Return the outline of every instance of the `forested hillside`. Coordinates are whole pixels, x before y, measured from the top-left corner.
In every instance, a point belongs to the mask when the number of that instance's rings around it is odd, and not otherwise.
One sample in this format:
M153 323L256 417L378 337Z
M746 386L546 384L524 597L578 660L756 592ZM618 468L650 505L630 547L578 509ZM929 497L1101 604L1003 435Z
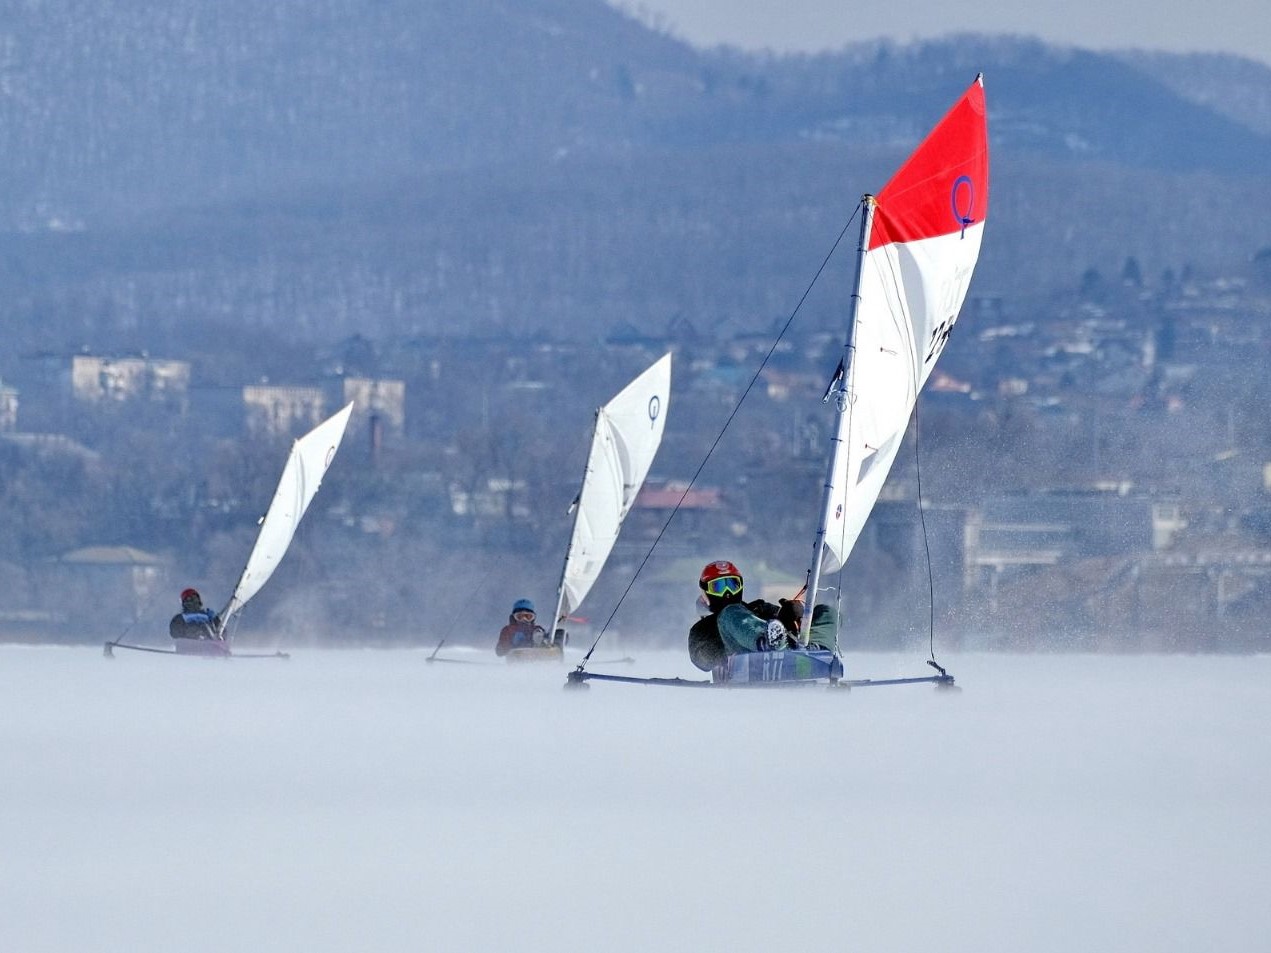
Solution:
M964 37L913 46L871 44L824 56L779 58L696 51L623 16L598 0L367 2L290 0L270 5L182 0L159 13L135 0L88 4L56 0L15 10L0 34L0 147L7 160L0 192L0 313L19 350L158 346L208 320L324 339L359 331L380 335L435 332L456 326L594 334L630 321L657 327L684 316L757 327L783 312L838 232L859 193L871 190L979 70L987 75L995 174L994 231L978 283L983 294L1032 294L1131 253L1151 272L1190 263L1211 267L1270 243L1262 211L1270 201L1265 68L1232 59L1180 59L1192 83L1170 79L1160 57L1120 57L1052 48L1024 39Z

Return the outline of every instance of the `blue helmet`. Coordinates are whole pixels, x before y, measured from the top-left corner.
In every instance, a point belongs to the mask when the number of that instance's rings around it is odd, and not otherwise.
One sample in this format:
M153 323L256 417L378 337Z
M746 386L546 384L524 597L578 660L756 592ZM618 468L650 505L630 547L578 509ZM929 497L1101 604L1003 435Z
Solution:
M522 611L527 611L536 614L534 604L531 600L523 598L516 601L512 608L512 612L514 613Z

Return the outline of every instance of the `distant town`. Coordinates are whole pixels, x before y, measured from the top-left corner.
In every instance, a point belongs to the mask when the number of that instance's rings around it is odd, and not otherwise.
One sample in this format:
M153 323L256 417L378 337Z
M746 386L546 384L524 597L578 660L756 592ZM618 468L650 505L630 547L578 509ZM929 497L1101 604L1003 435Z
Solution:
M349 437L297 542L248 629L318 645L423 644L443 634L480 643L499 626L514 597L553 595L595 407L662 352L674 353L674 381L665 442L612 559L575 626L586 633L607 622L631 644L664 644L692 623L696 573L706 559L729 558L746 567L749 589L773 598L798 591L807 561L832 412L820 400L843 343L835 328L726 334L674 317L661 328L621 326L597 342L453 336L377 341L356 336L296 358L289 378L227 381L221 354L25 353L0 388L0 579L0 639L32 642L100 640L132 627L160 633L183 584L200 584L216 599L233 585L292 439L346 402L355 406ZM1271 605L1271 435L1265 367L1271 323L1271 253L1264 250L1230 275L1143 274L1132 257L1108 275L1090 269L1067 294L1024 304L972 295L920 404L910 441L839 584L849 647L894 649L936 637L963 648L1248 651L1268 648L1262 621Z

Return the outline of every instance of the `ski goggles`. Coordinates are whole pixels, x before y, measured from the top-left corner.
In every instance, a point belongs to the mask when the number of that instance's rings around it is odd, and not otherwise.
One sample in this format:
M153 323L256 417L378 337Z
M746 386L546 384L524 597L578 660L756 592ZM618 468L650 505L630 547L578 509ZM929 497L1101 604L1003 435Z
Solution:
M708 596L722 597L741 593L743 588L742 580L739 576L727 575L708 580L702 587Z

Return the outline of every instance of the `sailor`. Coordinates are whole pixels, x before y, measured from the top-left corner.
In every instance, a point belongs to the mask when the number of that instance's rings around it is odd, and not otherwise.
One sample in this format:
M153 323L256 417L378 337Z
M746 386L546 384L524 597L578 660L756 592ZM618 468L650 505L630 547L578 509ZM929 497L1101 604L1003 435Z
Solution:
M203 606L200 594L194 588L187 588L180 595L182 610L170 620L169 631L171 638L215 639L220 638L219 630L219 617L215 611Z
M829 648L833 646L836 623L834 609L827 605L815 606L810 639L805 643L798 637L804 606L800 600L781 599L778 606L760 599L744 602L744 579L735 565L725 559L706 564L698 581L709 611L692 626L689 633L689 652L693 665L707 672L726 661L728 656L744 652L774 651L786 648Z
M546 643L547 631L535 622L536 616L534 605L531 600L523 598L517 600L513 605L508 624L504 626L500 632L496 646L496 655L503 656L513 649L540 646Z

